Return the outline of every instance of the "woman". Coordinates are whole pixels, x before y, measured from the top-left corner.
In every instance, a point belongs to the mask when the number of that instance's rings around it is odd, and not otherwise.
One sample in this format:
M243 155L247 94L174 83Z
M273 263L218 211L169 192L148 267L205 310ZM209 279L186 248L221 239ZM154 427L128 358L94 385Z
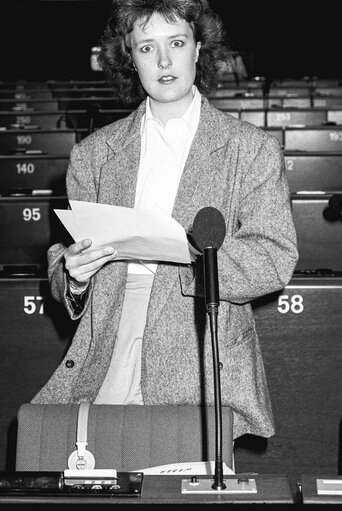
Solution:
M218 71L227 52L222 24L205 0L115 0L102 42L100 61L116 96L129 103L141 101L131 115L94 132L73 148L67 173L67 190L69 199L140 208L157 205L174 217L186 230L191 226L196 214L202 207L215 206L225 217L227 234L218 254L220 305L218 328L221 375L222 402L234 411L234 438L247 433L268 437L274 434L274 424L264 368L250 302L257 297L280 290L289 282L297 261L296 238L281 148L275 138L260 129L215 109L205 96L216 84ZM49 276L53 297L65 304L72 318L81 320L67 354L48 382L33 399L34 403L77 403L81 402L123 404L197 404L214 402L211 337L206 319L200 275L202 257L188 265L151 261L117 261L113 246L91 251L91 240L83 240L66 247L58 243L48 250Z

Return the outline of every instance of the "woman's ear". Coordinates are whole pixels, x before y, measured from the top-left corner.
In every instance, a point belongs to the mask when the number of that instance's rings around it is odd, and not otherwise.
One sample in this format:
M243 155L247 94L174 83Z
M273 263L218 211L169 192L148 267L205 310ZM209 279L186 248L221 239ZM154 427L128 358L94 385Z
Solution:
M197 42L196 49L196 53L195 62L197 63L199 57L199 53L201 46L201 42Z

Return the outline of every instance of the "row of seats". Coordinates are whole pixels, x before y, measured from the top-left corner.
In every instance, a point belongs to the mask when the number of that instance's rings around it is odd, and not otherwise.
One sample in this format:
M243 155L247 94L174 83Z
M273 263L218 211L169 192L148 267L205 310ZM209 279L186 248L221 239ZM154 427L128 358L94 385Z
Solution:
M6 196L13 195L28 190L43 190L52 195L65 194L65 175L69 156L67 151L53 154L48 151L46 155L39 151L27 151L14 154L0 154L0 196ZM286 150L284 154L290 189L291 193L310 192L337 192L342 190L342 151L305 151ZM68 140L67 147L71 147L75 138L74 132L67 132L72 135Z
M0 266L6 274L22 272L22 265L29 266L29 272L34 274L40 271L44 273L46 264L46 251L48 246L57 241L64 241L67 245L72 242L64 228L55 214L53 209L67 209L68 203L65 196L44 196L44 191L33 195L29 192L21 191L10 197L0 197ZM307 270L321 268L342 271L342 231L341 218L342 194L318 193L294 193L291 198L298 240L299 258L296 270Z
M41 129L67 127L80 128L87 128L91 117L97 128L130 114L133 108L114 108L102 109L100 103L95 102L91 105L84 109L48 110L0 111L0 130L21 128L32 129L36 127ZM265 108L255 109L220 108L236 117L261 127L314 126L342 124L342 107L328 108L302 108L289 107L285 108L275 108L269 109Z
M248 84L244 85L226 84L222 83L212 95L214 97L232 97L239 96L262 97L278 97L287 96L294 97L298 96L302 97L306 96L310 97L323 96L342 96L342 86L328 87L316 87L314 90L308 87L287 86L281 87L280 86L274 87L272 85L266 94L264 87L256 87ZM17 100L65 98L74 97L111 97L111 90L107 87L95 87L65 88L62 87L54 89L34 89L30 90L0 89L0 100L13 99Z
M25 153L34 151L41 154L68 154L74 142L79 140L88 134L87 128L57 128L43 129L35 127L29 128L12 128L0 131L0 154L4 155L9 154L14 154ZM342 125L335 125L333 126L306 126L302 127L290 126L271 126L263 128L268 132L277 138L284 149L292 151L322 151L331 152L341 151L342 147ZM116 112L113 117L120 115Z
M214 105L221 109L245 109L254 110L280 108L324 108L341 107L342 103L342 91L340 96L317 96L313 97L307 96L259 96L244 94L232 96L228 95L222 95L211 96L210 98ZM124 108L127 106L115 97L111 97L108 93L108 96L94 95L81 97L78 95L74 97L70 96L53 98L24 98L20 99L10 98L0 98L0 111L21 111L25 110L38 111L53 111L73 109L75 110L84 109L96 105L103 109ZM132 104L132 108L136 105Z

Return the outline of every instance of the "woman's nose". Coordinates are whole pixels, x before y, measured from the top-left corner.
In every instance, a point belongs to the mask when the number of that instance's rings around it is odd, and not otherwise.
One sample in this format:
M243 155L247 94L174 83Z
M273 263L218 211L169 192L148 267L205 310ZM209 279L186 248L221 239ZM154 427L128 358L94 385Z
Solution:
M165 52L161 52L159 57L159 61L158 65L160 69L167 69L171 67L172 63L171 64L171 59L168 53L169 52L163 51Z

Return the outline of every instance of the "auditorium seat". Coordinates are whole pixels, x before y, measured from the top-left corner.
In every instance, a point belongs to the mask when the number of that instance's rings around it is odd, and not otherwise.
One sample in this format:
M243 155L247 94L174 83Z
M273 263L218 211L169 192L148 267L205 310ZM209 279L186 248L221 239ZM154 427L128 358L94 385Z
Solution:
M71 89L75 88L78 89L83 87L87 88L92 87L97 87L102 88L106 87L105 80L90 80L92 79L86 80L76 80L72 79L70 80L47 80L46 85L49 89L54 90L60 89L60 88L64 89L66 88Z
M8 111L6 110L20 111L24 110L49 111L58 110L58 99L54 98L46 99L31 98L27 99L20 100L16 99L0 99L0 111Z
M240 117L242 121L243 120L260 127L265 127L266 123L265 121L266 111L265 109L261 109L259 110L243 110L242 109Z
M311 85L307 85L301 84L303 85L298 86L298 84L294 85L271 85L267 93L271 96L292 97L304 96L311 97L311 89L312 91Z
M108 97L65 97L57 98L59 110L82 110L87 109L90 107L95 106L100 109L127 109L128 107L117 99Z
M76 87L56 88L50 90L52 97L57 98L83 98L102 97L109 98L113 99L113 97L110 89L106 87L87 87Z
M307 96L304 96L288 97L285 96L281 98L282 100L282 107L285 108L309 108L312 106L312 102L311 97Z
M66 128L71 128L75 129L82 128L87 128L88 124L88 118L86 110L78 110L34 111L26 111L24 110L19 112L11 111L0 111L0 131L4 128L9 129L16 129L26 127L36 127L41 129Z
M313 270L324 268L336 271L342 271L342 228L341 215L337 218L331 212L329 201L334 194L330 193L299 193L292 194L291 199L296 230L299 256L296 270Z
M0 197L0 269L12 270L23 265L31 266L36 269L44 271L47 265L46 256L47 248L56 241L64 241L67 245L73 241L53 210L58 209L65 209L69 206L65 196L29 196Z
M327 108L334 107L342 107L342 92L340 96L325 96L321 95L313 96L312 101L312 106L315 107L321 108L323 107Z
M157 405L95 405L88 407L86 403L75 403L62 405L23 403L18 411L18 424L16 470L25 472L40 471L53 471L62 472L69 467L69 455L77 462L77 447L76 443L81 431L78 427L80 409L88 415L83 423L83 435L87 440L87 450L93 455L95 462L95 469L115 469L119 471L133 471L173 464L210 461L214 461L216 448L215 425L215 406L200 406L188 404L178 405L167 404ZM231 408L222 405L222 446L221 450L222 460L228 467L232 467L233 433L233 418Z
M284 154L288 179L291 193L302 191L316 192L315 191L337 192L342 190L342 153L312 152L301 152L284 150Z
M35 192L44 191L53 195L64 195L66 192L65 179L69 156L68 154L62 155L36 155L19 154L15 155L0 155L0 195L4 196L21 193L31 194Z
M263 97L264 93L263 89L256 88L240 87L242 86L237 87L233 87L221 86L211 93L210 97L248 97Z
M265 131L276 138L280 144L281 147L284 148L284 129L281 127L275 127L277 126L269 127L266 126L262 129Z
M270 83L269 87L300 87L307 88L313 86L311 77L305 76L306 77L297 78L291 77L277 78L273 78Z
M97 129L109 124L129 115L133 109L131 108L122 108L104 109L98 108L100 109L90 109L87 114L88 118L93 117L93 128ZM73 122L74 117L78 114L74 114L69 116L70 123Z
M0 81L0 89L7 90L15 90L19 91L24 90L33 90L37 89L40 90L44 90L48 89L48 81L37 81L18 80L14 81Z
M260 340L275 418L276 434L267 440L247 434L235 441L235 462L240 471L253 470L258 473L287 473L291 484L294 488L301 474L340 474L342 440L341 429L342 375L341 367L342 351L341 335L342 327L342 274L338 272L310 271L306 272L295 272L291 280L283 291L256 300L253 304L257 330Z
M38 99L47 99L53 97L52 91L46 88L42 89L35 88L27 89L0 89L0 99L14 99L24 101L27 99L37 98Z
M312 85L314 88L319 87L335 87L340 86L342 85L341 80L340 78L326 78L312 77Z
M211 97L209 102L217 108L223 110L250 110L255 109L259 110L267 107L267 102L265 98L259 97L231 97L219 98ZM279 99L279 104L281 103L281 99Z
M299 108L282 108L280 109L271 109L266 112L266 126L299 126L322 125L328 121L327 109Z
M319 85L317 84L314 88L314 95L317 96L342 96L342 86L340 85L334 85L336 86L328 85Z
M327 122L330 123L338 124L338 125L342 124L342 105L339 109L339 107L331 108L327 109Z
M13 129L0 131L0 154L6 154L34 152L40 154L60 155L69 154L74 144L87 134L87 130L61 129L45 129L47 130L25 128L23 129Z
M342 151L342 127L340 124L335 126L320 126L312 127L314 126L298 128L289 126L285 128L284 139L284 147L286 150L311 151L315 151L319 152L326 151L333 151L338 152Z
M29 402L48 380L62 359L77 325L77 321L71 321L64 307L51 297L49 285L46 277L38 276L20 276L20 271L24 272L29 270L25 269L18 271L18 275L0 273L0 302L1 312L0 316L1 346L0 368L1 380L0 407L0 470L15 470L16 442L16 417L20 405L25 402Z

